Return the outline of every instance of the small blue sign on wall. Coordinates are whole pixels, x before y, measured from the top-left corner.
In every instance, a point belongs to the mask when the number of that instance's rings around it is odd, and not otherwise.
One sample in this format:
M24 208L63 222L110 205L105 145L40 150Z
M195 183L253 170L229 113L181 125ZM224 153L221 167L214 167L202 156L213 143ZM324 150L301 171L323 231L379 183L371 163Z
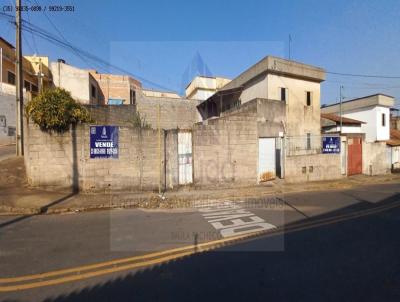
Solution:
M326 153L328 154L335 153L333 154L340 153L340 137L323 137L322 145L323 145L322 153Z
M119 126L109 126L103 125L105 126L90 126L90 158L118 158L119 154L118 142L119 140Z

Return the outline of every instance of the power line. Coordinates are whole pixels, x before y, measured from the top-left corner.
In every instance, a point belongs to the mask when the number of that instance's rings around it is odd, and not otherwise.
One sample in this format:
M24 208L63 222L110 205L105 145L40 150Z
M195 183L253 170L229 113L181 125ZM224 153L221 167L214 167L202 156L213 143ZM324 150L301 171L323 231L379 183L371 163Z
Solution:
M31 32L37 36L69 51L72 51L76 56L76 51L91 61L99 64L102 66L110 68L117 71L131 76L141 81L149 84L160 89L166 90L170 90L170 89L152 81L144 78L140 76L134 74L120 67L114 65L90 53L60 39L56 37L52 34L41 28L23 19L22 29L28 32ZM15 25L15 17L2 12L0 12L0 16L2 16L7 19L11 24Z
M91 60L99 63L103 66L106 66L132 76L142 81L163 89L168 89L168 88L141 77L133 74L127 71L120 67L114 65L90 53L70 44L63 36L62 34L46 14L49 21L57 31L60 35L63 41L60 41L60 39L56 38L50 33L31 23L23 19L23 26L22 28L47 40L52 43L56 43L60 46L68 49L72 51L76 55L82 58L83 56ZM347 73L339 72L327 71L325 73L339 76L354 77L370 78L393 79L400 79L400 76L379 75L369 74L365 74ZM6 17L9 21L15 25L15 17L6 13L0 12L0 16Z
M34 49L28 40L25 35L21 34L23 35L21 35L23 39L28 46L31 51L34 52L36 51Z
M48 21L56 31L62 39L66 43L69 45L71 44L68 41L57 27L52 21L45 11L43 9L42 12L45 16ZM85 63L87 67L91 67L90 66L86 60L79 54L79 52L74 51L75 55L79 57ZM37 0L34 0L34 1L37 6L41 6L40 5ZM29 0L28 0L29 2L31 1Z
M31 34L31 36L33 43L36 53L37 54L39 54L38 48L36 42L35 38L33 34ZM27 14L28 17L30 23L31 21L29 11L28 9Z
M356 89L400 89L400 86L398 85L387 85L376 83L377 84L367 83L345 83L342 81L326 81L322 84L334 85L336 86L339 84L344 84L346 87Z
M393 76L381 75L361 74L343 73L336 72L326 71L327 74L339 75L341 76L356 77L373 78L393 79L400 79L400 76Z
M356 77L376 78L393 79L400 79L400 76L394 76L382 75L362 74L346 73L340 72L336 72L320 69L323 71L328 74L343 76ZM307 69L313 71L315 71L315 68L306 66L302 66L301 68L303 69ZM292 63L286 62L279 62L279 64L289 65Z

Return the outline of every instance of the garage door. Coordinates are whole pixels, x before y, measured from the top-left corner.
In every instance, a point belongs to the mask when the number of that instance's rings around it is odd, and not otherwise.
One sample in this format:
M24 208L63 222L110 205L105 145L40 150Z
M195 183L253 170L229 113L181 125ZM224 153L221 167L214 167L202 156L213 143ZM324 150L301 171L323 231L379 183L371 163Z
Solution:
M270 180L276 178L276 167L275 138L259 138L259 170L258 168L259 174L259 181L262 182Z

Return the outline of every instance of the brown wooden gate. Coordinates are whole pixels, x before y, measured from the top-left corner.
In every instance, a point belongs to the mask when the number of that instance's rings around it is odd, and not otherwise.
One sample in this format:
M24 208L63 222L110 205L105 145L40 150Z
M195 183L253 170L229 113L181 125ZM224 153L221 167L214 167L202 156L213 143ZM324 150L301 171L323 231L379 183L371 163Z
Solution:
M348 138L348 175L362 174L362 139L358 137L354 137L352 138Z

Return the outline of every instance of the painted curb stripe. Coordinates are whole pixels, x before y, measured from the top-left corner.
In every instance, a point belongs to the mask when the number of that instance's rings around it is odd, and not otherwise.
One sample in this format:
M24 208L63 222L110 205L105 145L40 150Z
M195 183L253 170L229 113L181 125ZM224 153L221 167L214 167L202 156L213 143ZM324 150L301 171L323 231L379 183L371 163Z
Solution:
M163 262L175 259L189 255L194 253L194 250L189 252L185 252L178 254L163 257L153 260L146 261L138 263L130 264L118 267L95 271L90 272L82 274L69 276L60 278L43 281L39 281L31 283L27 283L18 285L4 286L0 286L0 292L5 292L23 290L52 285L62 284L68 282L81 280L98 276L104 275L121 271L126 270L132 269L144 266L157 264Z
M157 257L189 250L201 249L205 247L223 244L227 242L235 241L249 236L249 234L245 235L241 235L218 240L203 243L196 245L191 245L153 253L131 257L108 261L90 265L86 265L78 267L67 269L60 270L37 274L18 277L0 278L0 284L7 283L13 283L17 282L33 280L38 279L42 279L50 277L72 273L82 273L83 271L106 267L109 266L114 266L123 263L149 259ZM254 235L256 233L253 233L250 235Z
M400 203L376 207L372 209L359 211L325 219L321 219L292 226L285 229L281 228L273 230L257 232L245 235L232 237L200 244L196 246L193 245L164 251L145 255L127 258L74 268L34 275L24 276L12 278L4 278L0 279L0 283L14 283L19 281L23 281L39 279L40 281L6 286L0 286L0 292L6 292L23 290L81 280L146 266L157 264L213 249L220 247L223 243L229 243L237 241L246 241L260 237L265 238L282 234L295 232L357 218L366 216L377 213L400 206ZM88 272L80 273L84 270L99 268L134 261L131 259L138 260L144 259L144 261ZM46 280L40 280L46 277L56 276L73 272L77 273L74 275L66 276L62 276L58 278ZM157 257L162 256L151 260L145 260Z

